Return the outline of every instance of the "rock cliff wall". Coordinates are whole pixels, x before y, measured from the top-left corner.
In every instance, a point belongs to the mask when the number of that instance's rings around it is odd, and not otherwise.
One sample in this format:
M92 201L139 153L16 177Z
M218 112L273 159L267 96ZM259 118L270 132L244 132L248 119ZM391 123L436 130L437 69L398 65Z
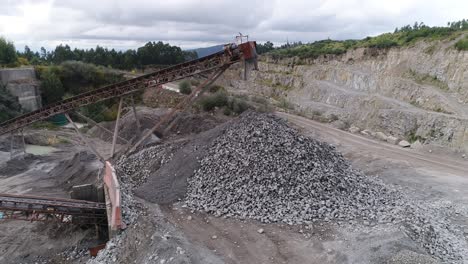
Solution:
M36 77L35 72L33 68L15 68L11 69L0 69L0 84L5 85L8 91L18 98L19 102L24 110L29 111L33 111L39 109L41 106L41 98L39 88L39 83Z
M313 118L319 116L324 120L340 122L344 124L374 131L379 131L411 141L419 138L427 143L444 145L462 151L468 151L468 52L455 50L453 46L456 40L419 42L409 47L380 50L361 48L349 51L345 54L337 56L333 55L307 60L296 58L276 60L270 57L262 57L258 71L251 72L247 81L241 79L241 64L227 71L220 83L235 91L266 96L279 101L286 100L294 106L295 110L306 116Z

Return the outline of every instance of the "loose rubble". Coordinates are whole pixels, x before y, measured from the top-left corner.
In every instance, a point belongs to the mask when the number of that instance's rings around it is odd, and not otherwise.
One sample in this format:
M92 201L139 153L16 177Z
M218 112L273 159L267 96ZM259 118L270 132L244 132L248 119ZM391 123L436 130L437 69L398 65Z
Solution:
M396 220L395 216L403 208L395 205L399 200L398 193L379 183L369 180L359 172L353 169L340 153L336 152L334 147L301 135L282 120L272 115L250 113L245 115L236 123L226 130L224 134L216 139L208 153L200 162L200 168L189 180L189 188L186 202L189 208L200 210L220 216L256 219L265 223L282 222L289 224L299 224L313 222L320 220L329 221L333 219L344 221L359 219L366 221L391 222Z
M407 235L419 243L431 254L448 263L462 263L468 255L466 249L466 242L453 225L437 210L429 210L423 206L412 203L398 190L363 175L352 167L334 147L301 135L282 120L273 115L248 113L226 130L223 135L214 140L207 154L200 162L200 167L189 180L187 198L185 202L187 207L220 216L259 220L264 223L281 222L289 224L306 224L318 221L367 225L384 224L393 224L402 225Z

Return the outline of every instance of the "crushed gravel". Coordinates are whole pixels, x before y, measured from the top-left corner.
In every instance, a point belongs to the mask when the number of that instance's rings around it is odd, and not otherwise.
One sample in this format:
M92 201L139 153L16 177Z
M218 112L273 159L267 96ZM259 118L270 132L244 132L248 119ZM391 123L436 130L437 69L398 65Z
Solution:
M395 215L403 209L396 205L400 197L397 191L375 181L370 180L352 167L333 146L301 135L282 120L271 114L257 114L253 112L245 115L214 141L206 156L200 162L201 166L190 179L186 203L188 207L221 216L255 219L266 223L279 222L290 224L310 223L319 220L330 221L331 219L345 221L353 220L376 221L383 223L395 221Z
M242 115L239 119L201 134L189 141L151 146L118 161L116 166L121 173L124 221L128 224L134 224L141 211L133 195L134 189L141 198L157 203L174 202L174 193L186 192L185 207L219 216L258 220L265 223L281 222L292 225L319 222L329 222L364 229L368 226L390 225L399 227L431 255L443 263L465 263L468 259L467 244L458 226L448 220L453 208L448 205L427 205L420 201L414 201L403 191L393 186L387 185L375 178L367 177L353 167L333 146L302 135L283 120L273 115L250 112ZM95 260L112 263L114 254L123 238L119 235L108 243L107 249Z
M429 208L420 202L414 202L395 187L384 184L377 179L371 178L352 168L349 162L330 145L301 135L298 131L288 126L285 121L271 114L260 114L251 112L244 115L215 139L204 157L200 162L200 167L188 180L188 191L185 203L189 208L220 216L259 220L264 223L281 222L288 224L304 224L319 221L364 225L391 224L401 225L407 235L420 244L429 254L437 257L444 263L464 263L467 259L466 242L458 227L447 219L447 211L440 208Z

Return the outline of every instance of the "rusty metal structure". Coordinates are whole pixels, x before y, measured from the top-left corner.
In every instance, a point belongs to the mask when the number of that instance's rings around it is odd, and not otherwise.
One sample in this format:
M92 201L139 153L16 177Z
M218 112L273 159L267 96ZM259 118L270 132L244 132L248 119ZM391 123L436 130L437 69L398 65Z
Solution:
M66 223L70 223L82 225L101 224L105 224L107 220L106 215L106 207L105 203L99 203L81 200L66 199L60 198L42 197L23 195L0 194L0 220L9 219L17 220L53 222Z

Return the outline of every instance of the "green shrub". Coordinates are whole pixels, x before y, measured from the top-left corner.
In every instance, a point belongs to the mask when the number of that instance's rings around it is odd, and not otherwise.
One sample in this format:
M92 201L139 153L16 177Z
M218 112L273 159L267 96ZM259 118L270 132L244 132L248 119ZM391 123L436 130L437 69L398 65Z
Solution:
M232 98L229 102L227 108L229 108L233 112L237 114L240 114L248 109L249 107L248 103L244 100L235 98Z
M231 109L229 107L225 107L223 110L223 114L227 116L230 116L232 113Z
M32 128L37 129L55 130L58 130L59 128L59 126L52 123L53 122L43 121L38 121L40 122L36 122L31 125Z
M48 105L61 100L65 93L65 90L59 78L55 73L50 70L47 70L41 74L41 86L42 99L45 105Z
M192 93L191 83L189 81L185 80L179 83L179 92L183 94L187 94L188 95Z
M456 42L455 46L458 50L463 51L468 51L468 34L466 37L462 39L457 42Z
M214 109L216 107L222 107L227 105L228 103L228 97L226 93L224 92L218 92L214 94L204 97L200 99L200 106L201 104L203 110L206 111L210 111Z

